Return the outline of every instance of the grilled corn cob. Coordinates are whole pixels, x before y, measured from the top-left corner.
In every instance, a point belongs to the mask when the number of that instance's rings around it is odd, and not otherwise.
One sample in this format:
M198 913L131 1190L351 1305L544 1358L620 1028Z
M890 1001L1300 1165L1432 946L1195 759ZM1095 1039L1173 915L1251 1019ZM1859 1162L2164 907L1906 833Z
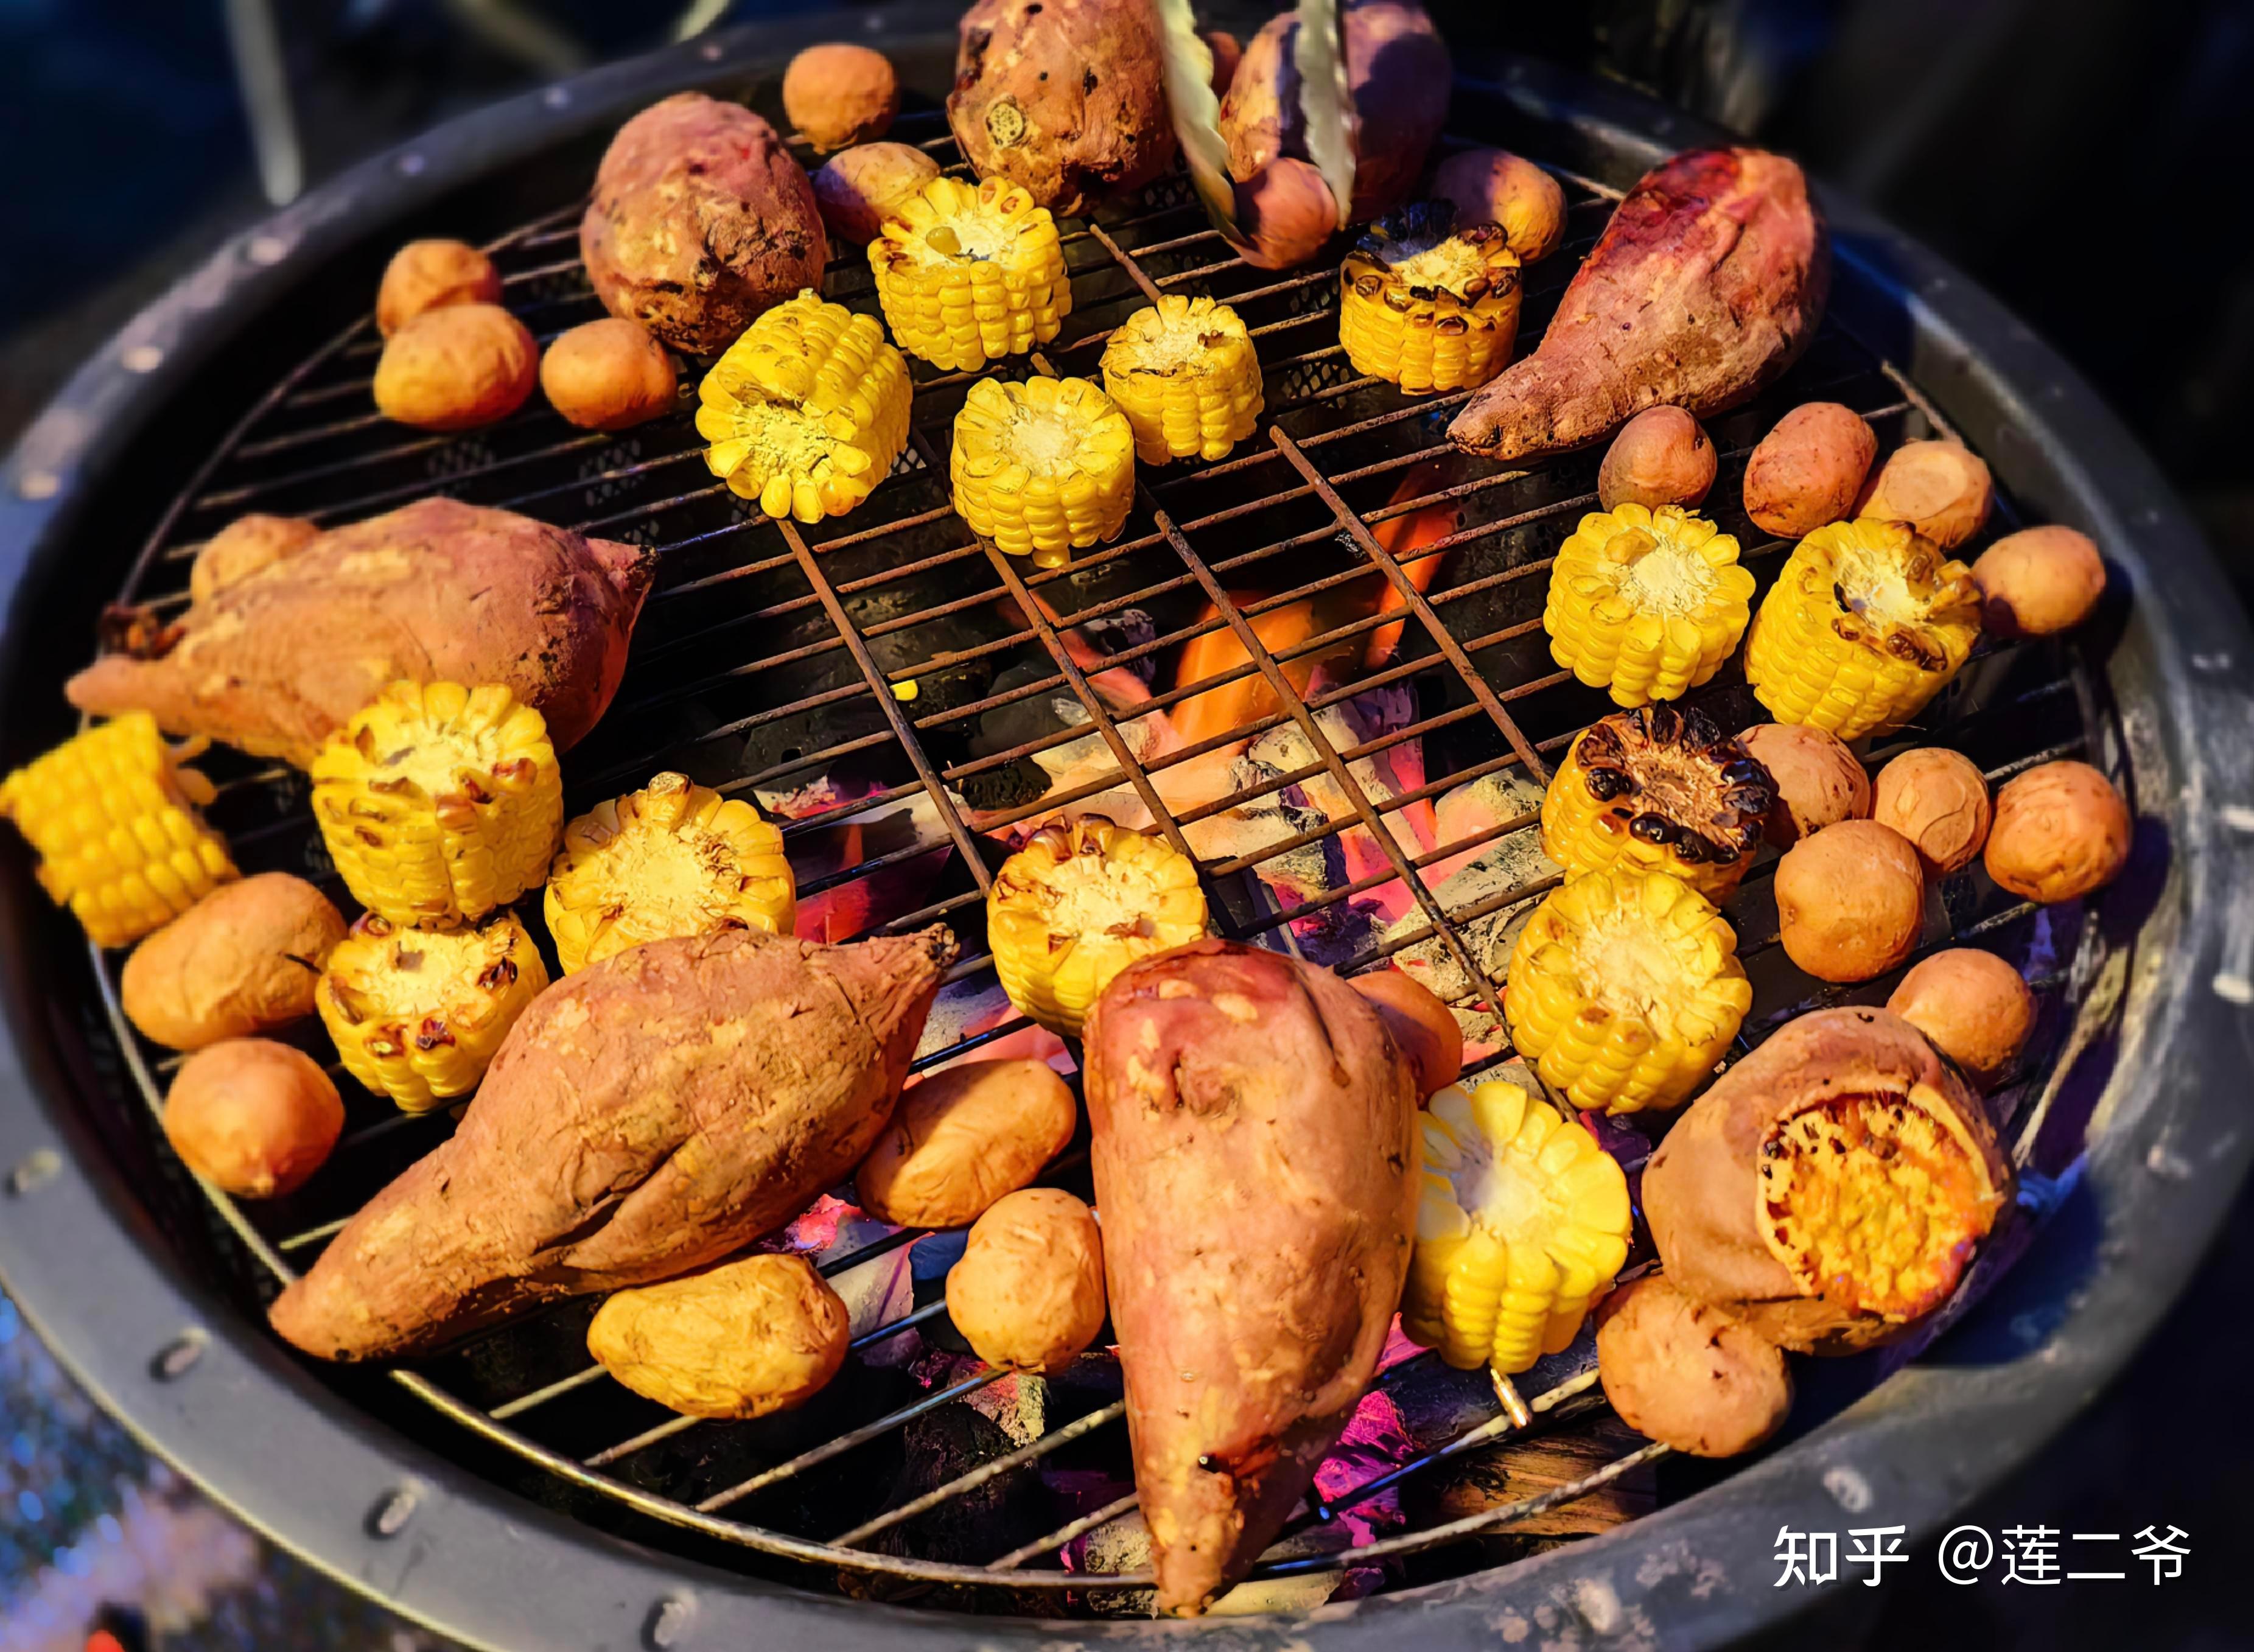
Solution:
M1070 285L1054 218L1022 188L995 178L973 186L945 176L933 179L884 222L868 253L886 321L900 347L943 368L972 373L994 359L1026 353L1055 336L1072 305Z
M1354 370L1386 380L1413 394L1445 391L1484 384L1506 365L1515 342L1521 301L1520 265L1497 224L1456 227L1453 206L1442 200L1416 203L1373 223L1345 260L1340 272L1340 337Z
M1748 633L1745 674L1757 697L1778 721L1813 724L1846 740L1898 729L1914 717L1962 667L1979 634L1980 595L1966 564L1947 558L1904 523L1866 518L1820 527L1798 544L1760 607Z
M1735 952L1735 934L1708 901L1674 877L1622 869L1576 877L1547 898L1528 922L1514 950L1505 995L1505 1012L1516 1047L1574 1107L1617 1114L1672 1107L1688 1097L1721 1058L1751 1004L1752 990Z
M1628 502L1612 511L1586 514L1561 548L1553 565L1543 621L1556 661L1587 685L1607 688L1614 703L1628 708L1676 696L1711 679L1733 650L1748 624L1754 578L1739 564L1740 543L1709 521L1671 505L1654 509Z
M996 874L987 900L988 939L998 975L1012 1004L1036 1022L1061 1035L1078 1037L1083 1018L1113 976L1138 959L1202 937L1208 910L1193 864L1161 840L1119 828L1104 817L1089 816L1042 828Z
M1671 874L1714 902L1733 893L1759 845L1775 794L1774 780L1738 740L1725 737L1704 713L1660 704L1606 716L1577 738L1544 794L1541 814L1542 850L1571 875L1617 867Z
M474 923L541 881L562 822L561 772L542 716L499 685L402 682L391 686L329 738L312 766L313 812L337 870L356 900L396 925L433 927Z
M1543 1355L1562 1352L1578 1333L1592 1302L1607 1290L1628 1254L1631 1219L1626 1175L1588 1131L1513 1083L1491 1080L1469 1094L1453 1084L1434 1095L1419 1120L1424 1166L1415 1244L1402 1310L1403 1330L1411 1340L1437 1349L1447 1364L1468 1370L1485 1364L1503 1376L1523 1372Z
M797 297L765 312L731 346L701 382L696 429L708 443L707 466L738 495L756 501L767 514L811 523L850 511L886 476L906 444L912 390L905 361L874 317L857 314L804 290Z
M544 896L544 913L566 975L644 942L746 927L787 935L795 921L794 882L779 830L746 802L726 799L674 772L657 774L643 790L605 802L569 824Z
M1135 313L1110 336L1102 359L1103 386L1133 429L1138 458L1146 465L1162 465L1176 458L1220 459L1252 432L1264 403L1258 357L1244 325L1233 309L1208 298L1169 294Z
M72 912L97 946L125 947L183 914L220 884L238 877L223 842L203 822L196 808L213 801L211 785L200 773L181 766L208 744L200 738L176 748L165 744L150 713L136 711L88 729L0 780L0 817L10 819L39 857L37 877L52 899Z
M1038 378L1021 383L984 379L973 386L955 423L951 458L954 508L972 528L1012 556L1030 557L1040 567L1061 566L1071 552L1118 535L1133 498L1133 439L1127 419L1096 385L1080 378Z
M346 1069L368 1089L388 1096L406 1112L424 1112L474 1089L516 1018L550 983L544 966L527 929L513 913L505 912L481 929L433 931L397 928L377 914L364 914L332 952L315 990L316 1006Z

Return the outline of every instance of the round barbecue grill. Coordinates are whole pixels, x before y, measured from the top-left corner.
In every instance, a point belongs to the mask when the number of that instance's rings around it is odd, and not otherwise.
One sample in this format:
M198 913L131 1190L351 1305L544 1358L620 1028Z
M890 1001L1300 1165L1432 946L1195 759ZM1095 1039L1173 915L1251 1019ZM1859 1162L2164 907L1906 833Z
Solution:
M2198 537L2146 458L2044 346L1931 256L1844 203L1828 200L1838 270L1823 333L1782 384L1712 425L1725 461L1710 507L1766 579L1783 558L1736 507L1745 452L1786 406L1843 400L1894 442L1951 433L1988 457L1999 483L1998 528L2054 520L2087 528L2122 575L2110 609L2069 642L1990 648L1895 746L1951 744L1998 779L2050 757L2079 755L2121 780L2140 816L2132 871L2088 906L2038 911L1967 872L1942 888L1925 949L1972 938L2022 964L2045 1004L2038 1044L1997 1102L2023 1178L2020 1212L1972 1274L1942 1340L1808 1368L1791 1442L1732 1475L1694 1475L1607 1420L1586 1339L1522 1380L1537 1416L1513 1431L1481 1377L1403 1357L1243 1600L1255 1616L1146 1622L1116 1368L1099 1357L1046 1384L1000 1377L962 1350L939 1298L950 1238L892 1230L830 1200L791 1230L856 1307L857 1360L806 1410L746 1424L668 1418L588 1363L585 1302L556 1306L388 1373L311 1367L265 1333L262 1306L366 1198L452 1127L357 1095L339 1154L298 1195L245 1208L194 1182L153 1124L171 1061L118 1015L115 970L39 897L12 836L0 867L0 1275L66 1364L140 1436L256 1528L398 1610L474 1644L507 1648L1022 1643L1105 1633L1326 1646L1561 1638L1713 1643L1807 1601L1771 1587L1777 1529L1903 1525L1914 1557L1950 1514L2048 1440L2138 1346L2226 1211L2254 1145L2238 1118L2254 1018L2254 715L2246 629ZM853 516L806 530L751 514L706 472L687 410L620 436L577 432L536 403L496 428L452 438L412 433L370 412L368 296L388 252L417 233L486 241L516 312L543 338L599 313L577 259L576 228L596 156L626 114L686 86L774 109L780 65L833 24L724 34L581 77L455 122L350 173L242 238L127 327L71 384L0 472L0 764L12 765L70 732L60 690L109 600L180 606L195 546L245 509L351 521L438 492L664 550L615 707L567 764L575 810L671 766L783 817L802 898L834 937L948 921L966 943L916 1065L1016 1038L982 945L983 893L1002 833L1061 804L1138 801L1200 864L1224 931L1354 970L1400 956L1491 1002L1516 914L1547 890L1524 802L1604 702L1552 668L1538 622L1549 556L1592 498L1594 454L1511 469L1451 455L1443 432L1462 396L1412 399L1352 373L1336 343L1333 267L1272 275L1230 259L1179 177L1065 227L1075 304L1061 336L1004 374L1090 373L1106 331L1159 291L1208 293L1234 304L1258 339L1270 407L1257 436L1222 463L1147 472L1125 534L1058 570L1018 565L971 538L946 504L943 444L970 376L917 367L914 438L893 479ZM1499 142L1554 167L1572 204L1567 250L1530 271L1530 340L1623 189L1662 155L1713 135L1655 105L1532 64L1462 64L1448 143ZM1158 707L1257 674L1282 708L1224 738L1281 753L1228 799L1180 811L1090 675L1139 669ZM234 758L212 813L245 869L329 873L296 774ZM920 8L864 19L920 97L893 133L961 169L937 103L952 72L953 14ZM1394 664L1303 693L1291 666L1384 624L1264 625L1381 579L1401 597ZM1824 993L1782 958L1763 867L1730 907L1759 996L1740 1049ZM1185 645L1227 628L1244 662L1191 685L1169 676ZM1729 671L1694 698L1731 728L1761 716ZM831 267L830 296L872 309L868 270L850 253ZM1084 1152L1050 1175L1085 1194Z

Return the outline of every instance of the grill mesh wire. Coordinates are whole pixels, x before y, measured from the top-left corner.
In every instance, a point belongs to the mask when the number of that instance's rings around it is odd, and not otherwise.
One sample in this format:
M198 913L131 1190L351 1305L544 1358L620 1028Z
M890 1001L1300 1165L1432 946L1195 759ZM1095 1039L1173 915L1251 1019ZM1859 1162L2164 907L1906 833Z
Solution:
M1096 732L1117 765L1114 774L976 817L990 830L1124 784L1186 854L1183 827L1325 775L1351 813L1200 869L1222 928L1266 946L1295 946L1289 923L1404 885L1420 918L1371 934L1343 967L1362 969L1410 947L1442 950L1491 1005L1500 957L1475 926L1541 895L1554 875L1452 901L1423 871L1534 829L1529 810L1424 850L1384 822L1477 779L1516 771L1539 785L1557 755L1606 704L1551 667L1538 620L1550 550L1593 499L1593 454L1512 469L1466 459L1418 492L1403 479L1449 452L1444 429L1467 393L1412 400L1351 372L1334 338L1335 268L1271 275L1230 258L1179 177L1101 216L1064 225L1075 308L1050 346L987 373L1092 375L1108 330L1159 292L1207 293L1236 305L1259 344L1269 404L1259 433L1222 463L1139 472L1137 508L1122 537L1048 571L1022 567L973 540L946 503L948 430L973 374L916 370L912 441L892 480L854 515L807 530L750 514L707 474L687 410L622 435L577 432L536 399L503 425L457 437L420 436L366 410L378 340L362 320L305 359L226 435L149 538L121 595L170 612L185 605L187 564L207 535L246 509L346 522L438 491L663 550L619 701L567 765L574 810L674 766L733 794L850 769L874 787L788 823L794 853L878 806L928 803L930 833L801 881L804 900L955 850L928 900L874 928L949 922L966 941L954 981L991 980L981 931L988 868L963 794L1018 762ZM976 1564L861 1547L1054 1452L1125 1471L1121 1402L1092 1403L1029 1442L842 1528L774 1496L853 1452L998 1380L978 1368L914 1395L869 1384L814 1408L831 1432L673 1418L624 1392L585 1359L586 1302L533 1314L391 1379L425 1404L549 1475L662 1521L783 1558L923 1581L1092 1594L1148 1585L1146 1571L1102 1578L1055 1569L1061 1548L1133 1506L1125 1495ZM1250 662L1152 696L1153 707L1259 675L1283 709L1145 766L1058 633L1136 611L1154 627L1102 663L1150 661L1228 627ZM2090 749L2090 699L2064 649L2039 643L1986 649L1894 748L1940 742L1967 751L1996 783L2029 765ZM1786 406L1841 400L1872 421L1883 444L1953 430L1900 370L1829 321L1804 360L1760 402L1712 422L1723 468L1706 510L1739 536L1765 585L1789 547L1752 530L1735 502L1746 451ZM203 1190L256 1264L261 1295L304 1265L366 1197L452 1128L448 1115L402 1116L345 1082L351 1122L332 1166L298 1196L248 1210ZM1948 925L1921 952L1975 939L2029 963L2046 1008L2038 1049L2000 1100L2027 1159L2041 1073L2094 964L2095 934L1998 892L1974 872L1942 890ZM1396 664L1318 694L1295 690L1287 667L1375 629L1368 615L1270 651L1253 622L1358 578L1390 583L1408 611ZM214 813L246 871L298 871L339 891L307 813L303 776L220 754ZM599 313L576 256L577 201L491 242L508 304L542 340ZM1335 1552L1273 1556L1256 1577L1332 1571L1437 1548L1545 1512L1664 1453L1653 1445L1535 1495ZM1301 1511L1289 1530L1301 1533L1466 1452L1508 1450L1509 1423L1478 1377L1463 1376L1454 1430ZM1197 808L1169 810L1152 777L1176 762L1292 723L1315 760ZM1794 1013L1842 996L1797 974L1777 947L1766 857L1731 908L1760 1000L1738 1053ZM1287 911L1259 895L1257 868L1361 827L1386 864ZM1619 192L1561 170L1570 206L1565 248L1530 271L1521 349L1530 347ZM1526 1380L1544 1427L1600 1408L1586 1339ZM1409 723L1341 747L1318 714L1385 683L1409 684L1417 710ZM970 749L982 717L1067 696L1086 719L992 751ZM114 957L99 972L115 1029L152 1112L177 1058L138 1042L117 1011ZM1372 801L1357 777L1373 758L1420 741L1428 780ZM1394 556L1372 531L1437 505L1460 508L1463 526ZM1765 719L1732 668L1692 698L1730 728ZM836 1278L921 1237L909 1230L833 1245L820 1265ZM832 263L828 296L874 311L867 265L850 249ZM857 1337L857 1351L946 1324L936 1298ZM970 1037L926 1039L924 1069L1022 1028L1014 1016ZM946 167L969 175L934 111L901 121ZM1429 1354L1390 1368L1382 1384L1446 1377ZM1426 595L1403 567L1446 556ZM1051 1170L1085 1192L1084 1152ZM2018 525L2008 498L1998 500L1997 530Z

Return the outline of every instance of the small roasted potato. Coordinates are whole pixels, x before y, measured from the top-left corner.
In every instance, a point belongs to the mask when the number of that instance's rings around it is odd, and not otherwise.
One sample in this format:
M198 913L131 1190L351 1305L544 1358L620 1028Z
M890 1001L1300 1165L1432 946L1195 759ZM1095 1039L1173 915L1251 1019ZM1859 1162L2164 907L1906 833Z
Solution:
M1338 232L1334 199L1318 169L1307 162L1278 157L1252 179L1236 184L1234 191L1238 224L1248 243L1239 250L1245 262L1258 269L1278 270L1297 267L1314 258Z
M1395 1041L1415 1071L1419 1098L1428 1097L1456 1082L1463 1068L1463 1043L1460 1027L1446 1003L1399 968L1386 968L1348 978L1348 984L1374 1004Z
M1788 412L1757 445L1748 460L1742 491L1744 507L1754 524L1779 538L1796 541L1851 514L1877 454L1877 439L1869 424L1851 409L1831 402L1804 404Z
M1782 948L1798 967L1821 980L1843 984L1869 979L1897 967L1914 951L1922 927L1925 904L1924 872L1916 850L1900 834L1872 820L1850 820L1827 827L1797 842L1777 863L1774 886Z
M2052 905L2086 894L2110 882L2126 863L2133 834L2133 822L2122 795L2099 771L2083 762L2063 760L2040 765L2010 780L1998 792L1984 852L1987 873L2000 887L2040 902Z
M825 152L880 137L889 129L900 108L900 88L892 66L882 53L857 43L834 42L807 47L792 59L785 72L780 93L787 116L810 144Z
M140 943L125 962L119 988L125 1015L145 1037L174 1049L189 1050L272 1030L312 1013L321 969L346 931L334 905L314 886L294 876L275 872L224 885Z
M589 1325L586 1340L589 1354L624 1386L683 1415L720 1419L754 1418L801 1405L833 1379L850 1350L850 1316L841 1298L802 1255L762 1253L654 1285L618 1291L604 1302Z
M184 1163L204 1179L238 1198L265 1198L287 1194L304 1184L326 1160L341 1132L345 1113L337 1089L320 1066L298 1049L263 1039L226 1040L198 1050L181 1065L166 1096L162 1121L166 1137Z
M1994 635L2008 637L2048 635L2068 629L2086 620L2104 593L2106 582L2105 566L2091 538L2065 526L2049 525L2023 529L1996 542L1972 564L1972 578L1982 592L1984 625Z
M1892 453L1867 485L1854 513L1858 516L1902 522L1943 552L1964 544L1985 526L1992 504L1992 485L1988 465L1958 443L1943 439L1908 443Z
M1895 757L1880 770L1874 785L1871 818L1896 830L1913 845L1928 876L1944 876L1965 866L1978 856L1991 828L1992 807L1985 777L1978 766L1960 753L1942 748L1918 748Z
M814 173L812 183L820 214L830 234L841 243L860 246L876 239L883 221L941 173L937 162L924 150L898 143L871 143L847 148L832 156Z
M676 369L671 354L648 330L636 322L610 318L579 325L562 333L550 345L540 363L539 382L548 400L568 423L585 430L612 430L626 429L671 410L676 402Z
M1208 47L1213 61L1211 85L1216 97L1225 97L1242 58L1242 46L1236 35L1228 31L1200 31L1200 38Z
M2024 1047L2035 1023L2037 1001L2017 970L1997 955L1976 948L1956 948L1936 953L1908 970L1887 1001L1886 1008L1914 1026L1984 1089L1993 1088Z
M949 1317L979 1357L990 1364L1023 1371L1054 1373L1068 1366L1096 1338L1106 1317L1102 1238L1094 1214L1081 1200L1057 1189L1023 1189L998 1200L972 1227L963 1256L948 1274L945 1296Z
M970 1224L1001 1197L1029 1185L1045 1165L1071 1141L1078 1109L1069 1088L1043 1060L1020 1059L968 1062L934 1073L904 1092L892 1120L860 1166L855 1180L861 1205L876 1216L906 1227L953 1228Z
M1719 1459L1752 1450L1773 1437L1789 1412L1794 1390L1782 1352L1739 1320L1682 1292L1662 1276L1645 1276L1611 1293L1600 1310L1596 1340L1600 1377L1607 1400L1628 1427L1690 1455Z
M1628 422L1613 440L1600 466L1598 496L1606 512L1629 502L1653 508L1666 505L1695 507L1704 500L1716 478L1718 458L1714 446L1695 417L1678 407L1662 406L1648 409Z
M374 398L381 414L396 422L434 431L460 430L494 423L517 410L538 381L539 350L532 334L513 314L495 304L480 303L450 305L416 316L387 341L374 375Z
M1566 206L1562 187L1548 172L1529 160L1500 149L1477 148L1460 151L1443 161L1434 173L1431 194L1455 205L1459 225L1495 222L1502 227L1510 249L1524 265L1550 256L1562 241Z
M303 518L251 513L238 518L219 531L200 549L191 568L189 589L192 603L206 603L221 590L299 550L320 536L320 528Z
M1774 783L1774 802L1764 822L1764 836L1774 845L1786 849L1803 837L1844 820L1869 817L1873 796L1869 776L1849 748L1832 733L1810 724L1773 723L1749 727L1736 738L1768 771Z
M498 303L503 288L497 270L486 255L462 241L428 238L410 242L392 256L382 278L376 304L376 320L380 334L388 339L420 314L448 305Z

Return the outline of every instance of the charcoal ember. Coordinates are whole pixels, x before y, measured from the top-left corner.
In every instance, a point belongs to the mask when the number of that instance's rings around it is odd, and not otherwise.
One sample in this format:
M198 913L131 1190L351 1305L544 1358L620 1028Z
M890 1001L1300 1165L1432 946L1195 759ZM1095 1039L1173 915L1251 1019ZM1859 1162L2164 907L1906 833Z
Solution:
M957 785L965 802L972 809L982 813L998 813L1014 809L1035 802L1046 794L1052 785L1048 774L1030 759L1020 758L1009 763L963 776Z
M1512 827L1504 835L1463 853L1443 857L1425 870L1425 881L1444 910L1453 916L1495 904L1495 909L1457 922L1474 961L1494 983L1502 981L1519 932L1560 868L1542 852L1533 819L1540 807L1543 788L1515 768L1482 777L1443 794L1436 808L1437 836L1441 845L1464 841L1500 827ZM1449 1004L1469 1045L1501 1042L1500 1017L1469 1000L1496 996L1492 986L1470 981L1441 938L1432 935L1401 948L1394 961ZM1387 944L1398 941L1427 925L1423 911L1414 906L1382 932Z
M1404 1513L1419 1528L1480 1514L1536 1496L1592 1474L1648 1443L1615 1418L1601 1411L1485 1451L1470 1452L1403 1482ZM1645 1463L1570 1502L1511 1524L1507 1532L1480 1540L1490 1547L1489 1564L1528 1557L1563 1540L1595 1535L1649 1512L1657 1506L1656 1466ZM1537 1391L1522 1376L1514 1381L1530 1396Z
M1335 1599L1349 1599L1368 1592L1367 1582L1376 1572L1374 1567L1365 1571L1263 1579L1240 1584L1220 1597L1208 1611L1215 1617L1305 1613ZM1149 1568L1152 1562L1148 1532L1139 1511L1130 1511L1074 1541L1070 1551L1074 1569L1091 1572L1113 1572ZM1278 1541L1267 1553L1275 1558L1339 1552L1351 1544L1354 1534L1343 1522L1315 1526ZM1154 1590L1110 1590L1088 1597L1083 1605L1089 1616L1150 1619L1155 1608Z
M970 744L974 755L983 756L1013 748L1090 722L1088 713L1068 684L1060 680L1050 690L1032 694L986 710L979 717L978 730ZM990 692L993 696L1011 693L1060 675L1054 662L1045 654L1026 658L994 676Z

